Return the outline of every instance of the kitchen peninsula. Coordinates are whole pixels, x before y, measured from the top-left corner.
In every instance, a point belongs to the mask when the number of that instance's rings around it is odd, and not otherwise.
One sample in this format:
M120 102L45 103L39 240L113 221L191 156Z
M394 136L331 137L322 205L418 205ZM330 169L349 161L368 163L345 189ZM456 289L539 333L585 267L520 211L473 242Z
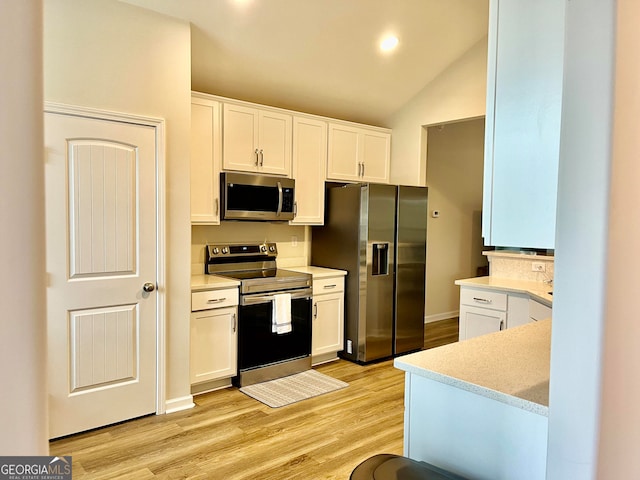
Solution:
M437 348L395 358L394 365L405 372L405 404L404 455L413 459L425 461L463 476L476 479L545 479L547 441L551 319L547 319Z

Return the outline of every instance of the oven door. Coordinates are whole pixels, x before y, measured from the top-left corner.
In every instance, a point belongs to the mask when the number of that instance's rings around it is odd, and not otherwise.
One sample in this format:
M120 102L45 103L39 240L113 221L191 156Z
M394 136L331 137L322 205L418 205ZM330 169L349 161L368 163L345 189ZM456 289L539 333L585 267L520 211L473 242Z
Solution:
M280 334L272 332L272 324L273 296L264 294L242 295L238 309L238 367L240 371L262 367L281 362L309 356L311 352L312 306L312 289L300 289L292 293L291 306L291 317L292 327L291 332Z

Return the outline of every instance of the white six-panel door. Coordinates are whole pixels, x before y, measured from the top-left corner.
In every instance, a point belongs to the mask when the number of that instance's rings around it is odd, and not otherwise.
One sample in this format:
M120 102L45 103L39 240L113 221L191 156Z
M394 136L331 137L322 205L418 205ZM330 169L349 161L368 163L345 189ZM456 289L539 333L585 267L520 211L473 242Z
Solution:
M53 438L156 412L156 357L157 313L155 285L157 276L156 219L156 132L154 127L54 113L45 113L46 241L49 391L50 437Z

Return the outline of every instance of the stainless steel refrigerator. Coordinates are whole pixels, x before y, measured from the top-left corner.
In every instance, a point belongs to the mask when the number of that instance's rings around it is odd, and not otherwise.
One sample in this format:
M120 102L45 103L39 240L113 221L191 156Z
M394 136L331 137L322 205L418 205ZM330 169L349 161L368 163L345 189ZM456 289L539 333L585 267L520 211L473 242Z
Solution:
M327 189L325 226L312 228L311 261L313 265L342 269L348 271L345 287L345 342L342 357L358 362L365 363L424 348L424 332L427 196L427 188L372 184L351 184Z

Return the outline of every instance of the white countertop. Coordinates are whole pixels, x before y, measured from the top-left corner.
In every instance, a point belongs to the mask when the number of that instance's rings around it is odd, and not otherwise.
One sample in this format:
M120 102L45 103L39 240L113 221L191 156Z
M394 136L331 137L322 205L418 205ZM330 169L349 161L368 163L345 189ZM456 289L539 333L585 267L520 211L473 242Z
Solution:
M399 357L394 360L394 366L409 373L418 375L538 414L548 416L551 320L544 320L451 344Z
M550 307L552 306L553 296L549 293L553 290L551 285L541 282L502 278L489 276L456 280L455 285L467 286L477 288L498 289L510 292L523 293L529 294L532 298Z
M191 291L208 290L239 287L240 283L239 281L229 278L215 275L203 274L191 276Z
M347 271L337 269L333 269L324 267L308 266L297 266L293 267L285 267L282 269L295 271L297 272L311 274L315 278L333 277L340 275L346 275Z

